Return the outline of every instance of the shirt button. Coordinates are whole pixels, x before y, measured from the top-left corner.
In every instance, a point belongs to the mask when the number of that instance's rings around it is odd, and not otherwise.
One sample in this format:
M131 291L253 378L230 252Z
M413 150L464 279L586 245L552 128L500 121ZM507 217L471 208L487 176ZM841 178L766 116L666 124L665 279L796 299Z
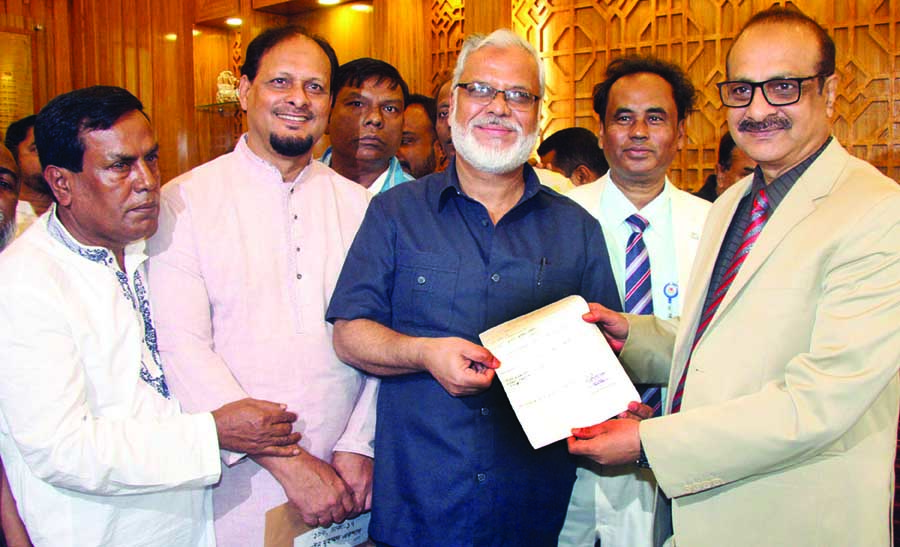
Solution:
M486 474L484 473L478 473L476 476L476 478L477 482L482 483L486 481Z
M302 279L302 274L298 273L296 276L296 277L298 280Z
M421 275L416 278L416 280L417 284L422 285L426 283L426 277Z
M494 282L499 282L500 278L500 274L496 273L494 273L491 277L490 279Z
M480 411L481 415L484 416L489 416L490 414L490 409L488 408L481 408Z
M484 227L488 226L489 222L487 219L483 219L481 222Z
M294 214L296 215L293 215L293 219L296 220L298 219L298 215Z
M299 246L295 248L296 252L300 252L300 248Z

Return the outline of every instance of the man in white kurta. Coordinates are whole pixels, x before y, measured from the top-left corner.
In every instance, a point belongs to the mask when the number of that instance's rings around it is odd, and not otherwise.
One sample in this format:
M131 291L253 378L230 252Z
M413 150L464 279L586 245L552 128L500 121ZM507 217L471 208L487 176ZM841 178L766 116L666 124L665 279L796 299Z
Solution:
M367 508L370 489L377 381L337 360L332 347L331 326L324 321L325 310L345 256L370 200L367 190L310 158L309 145L323 133L329 104L328 60L320 45L297 31L277 29L261 34L249 48L240 92L251 131L240 138L235 150L181 176L164 187L159 230L150 243L149 275L161 349L172 388L188 410L203 410L246 397L274 397L300 416L294 429L302 434L302 455L279 462L228 455L221 483L213 490L218 544L247 547L262 544L266 511L290 500L310 525L328 525ZM282 86L272 90L272 78Z
M651 58L636 58L612 63L607 78L595 96L595 105L603 121L600 140L610 165L610 172L593 182L573 189L566 194L588 210L601 223L621 300L626 305L626 247L634 231L627 219L636 213L648 223L641 236L649 257L652 314L666 319L680 316L684 293L706 216L710 207L709 203L677 188L669 181L666 172L679 148L683 135L685 103L694 94L680 69ZM606 547L645 547L653 544L653 513L656 489L652 473L636 466L605 469L585 459L579 468L560 544L575 547L594 544L597 539Z
M297 437L289 434L293 419L278 404L243 400L205 413L183 414L169 391L159 354L144 272L144 241L157 227L159 188L158 145L139 101L123 88L98 86L63 94L47 104L38 117L36 130L46 176L58 202L0 256L0 449L12 492L34 545L55 546L115 545L200 547L216 545L212 529L210 485L220 479L219 447L266 454L251 439L273 432L287 448L283 454L296 454Z

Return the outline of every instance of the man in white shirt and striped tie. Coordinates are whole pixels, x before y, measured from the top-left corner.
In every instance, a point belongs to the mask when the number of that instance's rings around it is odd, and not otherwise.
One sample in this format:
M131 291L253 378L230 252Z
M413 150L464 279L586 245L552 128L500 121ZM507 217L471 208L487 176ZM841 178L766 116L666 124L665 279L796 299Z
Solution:
M686 114L694 103L695 89L680 67L652 57L627 57L614 60L607 68L606 77L594 90L594 109L600 117L600 142L610 166L609 172L594 182L575 188L567 194L591 213L601 224L625 312L635 314L653 314L663 318L679 317L685 287L701 232L710 204L673 186L665 175L683 141ZM560 546L586 546L599 541L604 547L640 547L653 545L653 510L655 485L652 474L635 466L601 470L598 465L586 462L580 467L560 540ZM644 402L659 411L661 391L659 386L638 386Z

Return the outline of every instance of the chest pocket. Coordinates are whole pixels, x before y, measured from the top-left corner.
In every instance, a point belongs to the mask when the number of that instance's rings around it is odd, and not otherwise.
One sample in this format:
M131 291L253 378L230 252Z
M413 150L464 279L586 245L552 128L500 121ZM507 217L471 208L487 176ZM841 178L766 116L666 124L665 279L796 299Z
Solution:
M440 255L435 253L417 252L400 249L397 256L397 266L393 296L394 319L400 323L439 330L448 330L451 321L459 274L459 259L455 256Z

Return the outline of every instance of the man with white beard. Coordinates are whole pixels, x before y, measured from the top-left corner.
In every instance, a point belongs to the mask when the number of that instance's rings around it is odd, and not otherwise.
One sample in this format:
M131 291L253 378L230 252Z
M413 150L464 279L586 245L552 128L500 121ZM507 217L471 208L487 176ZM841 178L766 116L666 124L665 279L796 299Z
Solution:
M334 326L334 346L343 361L382 378L378 404L373 510L369 536L379 545L405 546L482 545L556 545L574 478L574 467L562 442L535 450L530 445L494 372L500 363L477 342L479 332L572 294L619 308L619 299L600 225L572 201L542 186L526 161L536 143L545 76L535 48L508 30L498 30L488 36L471 36L465 42L454 73L449 116L457 155L446 170L400 186L374 198L344 264L326 317Z
M0 144L0 252L8 245L15 235L16 219L15 211L17 206L20 184L17 165L12 155L6 147Z

